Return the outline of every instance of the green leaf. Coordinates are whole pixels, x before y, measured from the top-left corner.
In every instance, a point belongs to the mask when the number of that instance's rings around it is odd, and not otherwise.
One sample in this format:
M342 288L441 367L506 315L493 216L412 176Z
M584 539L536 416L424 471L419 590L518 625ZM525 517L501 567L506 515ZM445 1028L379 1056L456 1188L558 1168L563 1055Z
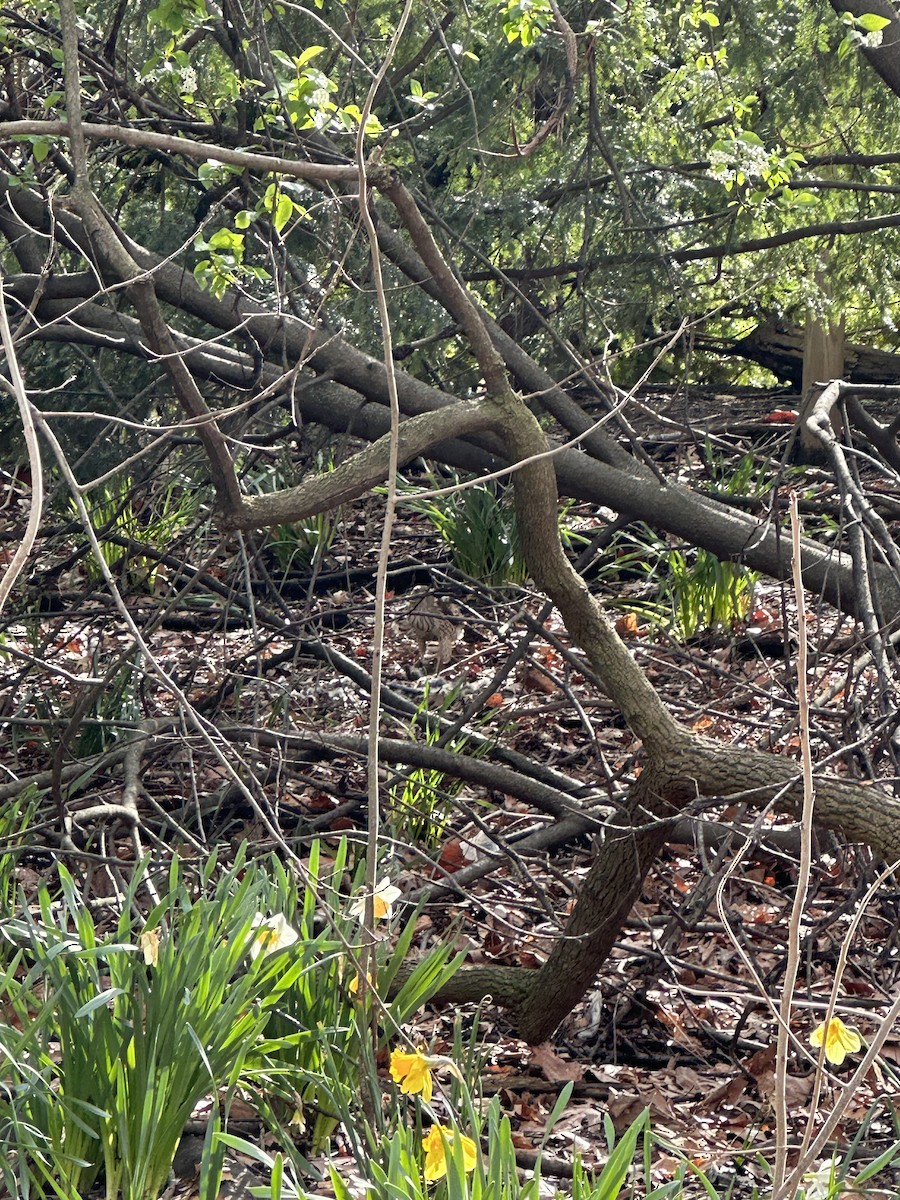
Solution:
M226 1133L222 1132L215 1134L215 1140L245 1155L271 1171L276 1162L272 1157L253 1143L240 1137Z
M562 1089L545 1123L545 1128L541 1143L542 1148L549 1139L556 1124L570 1100L574 1087L573 1083L569 1082Z
M304 50L294 61L298 71L314 58L323 53L325 48L323 46L313 45Z
M870 13L864 13L857 17L855 22L857 26L868 32L876 32L882 30L891 24L891 20L877 14L869 12Z
M243 252L244 244L244 236L226 228L221 228L214 233L209 240L209 248L228 251L234 253Z
M612 1151L600 1176L591 1192L591 1200L617 1200L624 1184L634 1153L638 1136L649 1123L649 1109L645 1109L641 1115L633 1122Z
M241 174L241 168L213 159L208 159L198 167L198 178L202 183L211 185L215 182L219 182L224 176Z
M99 1008L106 1008L110 1001L124 994L124 989L117 987L112 987L96 995L73 1013L73 1019L79 1019L89 1015Z
M876 1175L895 1160L900 1152L900 1141L896 1141L873 1161L865 1166L859 1173L854 1176L854 1187L861 1185Z
M279 196L273 216L273 224L277 232L281 233L293 214L294 204L286 194L282 192Z

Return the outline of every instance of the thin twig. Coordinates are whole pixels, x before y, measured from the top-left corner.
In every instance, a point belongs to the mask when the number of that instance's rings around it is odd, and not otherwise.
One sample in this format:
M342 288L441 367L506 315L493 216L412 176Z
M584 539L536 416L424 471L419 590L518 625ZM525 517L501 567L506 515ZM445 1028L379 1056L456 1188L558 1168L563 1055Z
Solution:
M782 1194L787 1164L789 1134L787 1102L787 1077L788 1048L794 992L801 956L801 925L806 903L811 870L814 798L810 736L808 684L807 676L808 642L801 560L801 531L797 495L792 493L790 499L793 580L796 599L798 630L797 679L799 736L800 740L803 793L800 827L801 831L800 857L797 882L788 925L787 953L780 1009L776 1063L774 1104L776 1123L776 1156L773 1171L772 1199Z
M0 613L36 542L42 516L44 492L42 464L32 410L19 364L6 309L3 280L0 275L0 336L11 381L0 376L0 384L11 392L18 406L28 456L32 487L31 503L25 532L0 582Z
M378 878L378 847L380 828L380 791L378 750L385 623L385 602L391 539L396 511L399 445L400 406L393 356L392 335L377 235L369 204L365 142L367 125L376 94L393 60L401 37L412 11L413 0L407 0L379 70L371 84L361 111L356 142L356 161L359 183L359 209L370 247L373 275L382 330L383 353L391 420L388 466L386 507L377 564L371 698L368 730L367 785L368 797L367 832L366 892L363 927L364 942L360 956L359 991L360 1003L366 1005L369 978L375 979L374 901ZM377 1045L380 1014L376 1005L371 1012L373 1046ZM364 1106L369 1100L368 1091L364 1091Z

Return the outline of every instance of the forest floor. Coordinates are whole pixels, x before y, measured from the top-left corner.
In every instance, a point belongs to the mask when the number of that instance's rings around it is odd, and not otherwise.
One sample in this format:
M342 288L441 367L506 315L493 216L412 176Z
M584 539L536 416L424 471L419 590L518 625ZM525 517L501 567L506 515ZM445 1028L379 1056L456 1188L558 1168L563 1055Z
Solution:
M366 815L365 753L349 751L290 757L257 735L295 730L364 739L370 701L364 685L371 658L376 540L383 504L378 498L345 508L320 534L319 575L288 566L264 546L226 562L219 545L173 541L166 554L200 570L193 591L174 605L171 564L136 582L134 561L116 567L127 606L165 677L134 650L131 632L71 534L47 538L27 589L6 612L0 660L1 765L9 780L34 778L52 799L60 780L40 775L83 761L83 778L65 794L89 896L101 900L112 892L108 863L134 861L135 839L126 824L97 819L96 806L121 802L121 768L108 757L124 728L153 727L142 761L139 808L147 849L164 856L184 829L206 846L271 848L271 842L216 760L178 713L179 692L236 747L264 790L272 818L301 857L311 838L363 840ZM420 1014L415 1034L440 1055L451 1046L453 1021L476 1022L485 1057L483 1093L500 1095L522 1154L535 1150L560 1087L571 1081L573 1096L545 1148L564 1178L576 1151L591 1170L606 1159L606 1116L620 1133L647 1106L658 1142L652 1176L663 1184L686 1156L725 1194L748 1196L763 1183L760 1161L773 1158L774 1004L779 1001L798 851L796 827L777 816L713 809L692 812L682 837L661 855L596 987L547 1044L531 1048L517 1039L501 1010L432 1006ZM525 588L487 589L463 580L450 564L426 516L403 510L395 531L388 611L383 734L409 738L416 715L432 710L451 720L478 699L465 729L565 775L608 812L641 765L640 750L568 641L555 612L540 622L541 600ZM538 966L558 932L593 856L590 836L525 859L515 851L515 838L549 820L513 796L399 768L384 772L385 837L391 878L408 894L445 881L487 853L502 853L501 864L483 878L423 905L415 949L449 938L473 963ZM715 739L797 756L795 607L788 589L757 580L740 619L681 638L674 631L670 560L677 547L634 528L590 566L588 575L638 659L681 722ZM803 927L803 972L796 994L796 1036L803 1045L823 1014L847 930L880 866L867 851L819 833ZM842 750L853 738L853 710L870 702L865 671L847 688L849 665L860 650L852 624L819 602L809 612L814 708L813 757L833 770L860 773L860 756ZM784 450L784 435L757 407L743 427L698 446L663 429L653 450L660 467L724 495L748 455L750 484L734 502L766 504L752 486ZM900 889L892 876L871 900L855 934L838 1011L865 1036L897 987L900 958ZM898 1139L899 1035L861 1086L834 1142L855 1148L856 1171ZM465 629L442 673L428 673L403 622L406 591L423 581L458 605ZM17 869L26 896L52 874L56 851L52 821ZM789 1068L789 1102L800 1137L813 1088L815 1068L797 1051ZM812 470L803 492L810 521L834 520L832 485ZM614 515L575 507L564 515L573 537L590 540ZM871 1195L897 1195L900 1175L881 1174ZM834 1071L819 1109L827 1110L829 1089L852 1072L852 1059Z

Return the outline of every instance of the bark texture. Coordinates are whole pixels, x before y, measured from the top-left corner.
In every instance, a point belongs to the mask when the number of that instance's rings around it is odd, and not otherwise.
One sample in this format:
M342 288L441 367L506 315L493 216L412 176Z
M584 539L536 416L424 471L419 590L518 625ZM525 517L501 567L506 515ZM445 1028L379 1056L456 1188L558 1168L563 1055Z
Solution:
M731 347L717 346L719 352L736 354L767 368L780 379L795 386L800 393L804 385L804 355L806 336L801 330L781 328L771 324L761 324L750 335ZM900 355L854 343L845 343L843 348L842 367L836 370L838 365L833 350L826 366L820 368L829 372L825 379L813 377L812 382L826 382L828 378L840 378L857 383L895 384L900 376ZM818 362L825 363L821 356Z

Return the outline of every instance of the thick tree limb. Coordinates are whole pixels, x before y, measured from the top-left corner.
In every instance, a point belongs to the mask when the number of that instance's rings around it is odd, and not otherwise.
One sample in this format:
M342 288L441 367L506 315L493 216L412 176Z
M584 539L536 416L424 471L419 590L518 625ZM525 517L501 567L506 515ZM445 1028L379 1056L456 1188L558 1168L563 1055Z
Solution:
M607 506L635 520L642 520L708 549L722 558L742 562L775 578L788 578L790 553L777 527L712 499L700 496L676 484L661 482L633 464L634 470L623 470L576 451L564 451L555 457L557 479L563 494ZM309 418L346 431L348 414L357 414L351 398L354 391L380 405L386 405L382 365L357 351L345 356L339 339L330 339L320 355L309 352L309 328L298 323L286 330L286 341L277 334L281 318L253 318L261 344L270 346L273 359L288 351L288 362L304 361L304 346L310 355L310 364L325 376L340 375L345 392L337 392L338 383L324 383L303 394L298 404ZM848 613L856 613L855 567L849 557L831 548L824 548L805 538L802 557L805 585ZM234 329L234 310L201 292L199 303L194 279L168 264L165 268L164 297L177 305L180 293L189 314L209 320L218 328ZM456 399L398 371L402 407L405 413L425 412L457 403ZM900 612L900 587L888 568L875 563L873 570L886 617ZM381 436L388 426L379 421L377 410L363 408L358 400L358 415L354 415L349 429L363 437ZM222 359L230 358L236 364L217 376L232 382L236 371L244 387L254 380L253 358L234 358L235 353L224 345L215 352ZM176 344L183 352L191 343L199 348L190 351L192 369L209 370L215 378L215 359L198 344L179 336ZM477 452L447 447L447 462L471 470L491 461ZM113 339L116 335L116 324L124 319L113 315L104 322ZM480 443L489 454L497 454L497 443L489 441ZM82 335L77 326L65 335L77 341ZM332 409L329 394L341 397L341 403ZM48 315L57 318L60 310L49 308ZM268 385L275 376L266 374L263 382ZM244 372L236 365L238 361L247 362ZM58 329L49 336L63 336Z
M192 160L221 162L265 174L275 174L319 184L326 183L354 183L357 179L356 166L316 163L234 149L221 145L199 142L173 135L161 134L128 126L109 125L86 122L81 126L85 139L117 142L130 146L181 155ZM67 122L22 120L0 123L0 140L34 136L52 138L68 138L73 136L73 131Z
M309 515L333 509L363 495L388 477L391 436L388 432L366 449L358 452L332 470L311 476L295 487L257 496L242 498L239 508L223 513L222 524L226 529L255 529L297 521ZM414 417L402 423L398 432L397 462L400 467L446 440L490 428L495 422L494 414L485 402L467 402Z

